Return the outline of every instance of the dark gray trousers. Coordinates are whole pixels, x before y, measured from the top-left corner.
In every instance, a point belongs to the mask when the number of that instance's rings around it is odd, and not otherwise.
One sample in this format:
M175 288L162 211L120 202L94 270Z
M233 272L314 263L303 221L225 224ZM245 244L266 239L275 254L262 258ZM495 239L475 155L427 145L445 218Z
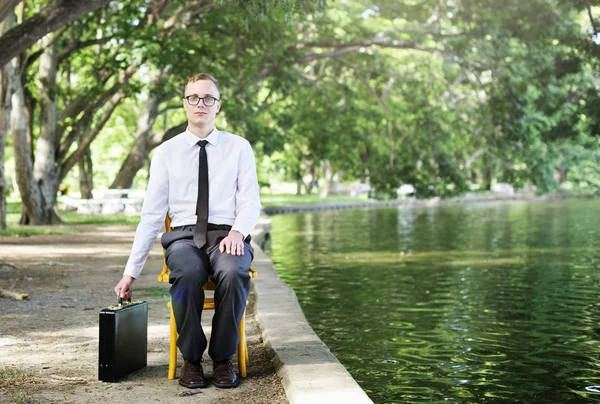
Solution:
M236 351L239 340L238 329L245 308L250 286L249 268L253 258L253 249L248 242L244 241L244 256L237 256L219 252L219 244L229 231L213 230L207 232L207 244L199 250L191 238L178 239L169 245L166 252L166 261L170 271L169 281L172 285L170 290L172 305L179 337L177 344L185 359L194 362L200 361L207 345L207 340L201 325L201 317L205 296L202 286L206 283L210 274L216 286L214 295L216 308L212 323L212 329L209 350L209 356L215 361L231 360ZM190 232L193 238L193 225L180 231Z

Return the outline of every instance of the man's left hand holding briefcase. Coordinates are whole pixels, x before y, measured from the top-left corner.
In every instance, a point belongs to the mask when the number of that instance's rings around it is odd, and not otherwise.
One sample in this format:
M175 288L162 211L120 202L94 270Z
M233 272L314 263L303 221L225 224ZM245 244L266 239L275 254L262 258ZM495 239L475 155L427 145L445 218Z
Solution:
M100 381L114 382L118 379L136 370L147 366L147 340L148 306L147 301L124 301L119 297L119 304L101 310L99 316L99 365L98 372Z

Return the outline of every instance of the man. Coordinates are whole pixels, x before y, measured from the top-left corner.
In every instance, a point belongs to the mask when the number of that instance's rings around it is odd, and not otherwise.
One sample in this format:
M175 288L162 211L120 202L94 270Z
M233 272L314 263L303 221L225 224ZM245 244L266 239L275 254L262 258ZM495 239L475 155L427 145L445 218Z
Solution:
M215 297L216 308L213 320L209 354L213 361L213 384L220 388L236 387L240 382L230 363L238 344L238 327L245 309L250 283L249 269L253 256L249 235L258 221L261 206L254 157L250 144L243 138L215 128L214 120L222 105L218 81L209 74L202 73L190 77L184 89L183 105L188 119L188 130L157 147L152 159L146 196L131 253L122 278L115 288L116 295L126 299L132 297L131 286L139 276L167 213L171 216L173 231L162 235L161 243L166 250L166 262L170 269L171 297L179 337L177 343L184 359L179 384L188 388L201 388L207 386L201 363L207 343L200 321L204 300L203 286L210 274L216 284Z

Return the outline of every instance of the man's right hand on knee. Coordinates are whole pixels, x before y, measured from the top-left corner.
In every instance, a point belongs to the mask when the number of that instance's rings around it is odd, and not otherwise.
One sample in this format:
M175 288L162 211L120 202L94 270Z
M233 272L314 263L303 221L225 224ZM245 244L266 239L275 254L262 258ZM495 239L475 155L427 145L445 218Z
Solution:
M129 289L135 280L136 279L128 275L124 275L114 289L117 296L125 300L131 299L132 295L132 291Z

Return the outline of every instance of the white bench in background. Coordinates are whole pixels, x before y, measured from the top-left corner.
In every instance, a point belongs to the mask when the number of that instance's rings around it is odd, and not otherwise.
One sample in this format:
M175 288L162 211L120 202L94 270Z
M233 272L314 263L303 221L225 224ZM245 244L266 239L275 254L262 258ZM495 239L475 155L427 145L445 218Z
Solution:
M92 190L93 199L85 199L73 198L66 195L59 196L59 199L62 204L62 210L67 210L71 209L76 211L81 214L116 214L120 213L131 214L136 214L140 212L143 202L143 197L129 197L132 189L111 189L107 190Z

